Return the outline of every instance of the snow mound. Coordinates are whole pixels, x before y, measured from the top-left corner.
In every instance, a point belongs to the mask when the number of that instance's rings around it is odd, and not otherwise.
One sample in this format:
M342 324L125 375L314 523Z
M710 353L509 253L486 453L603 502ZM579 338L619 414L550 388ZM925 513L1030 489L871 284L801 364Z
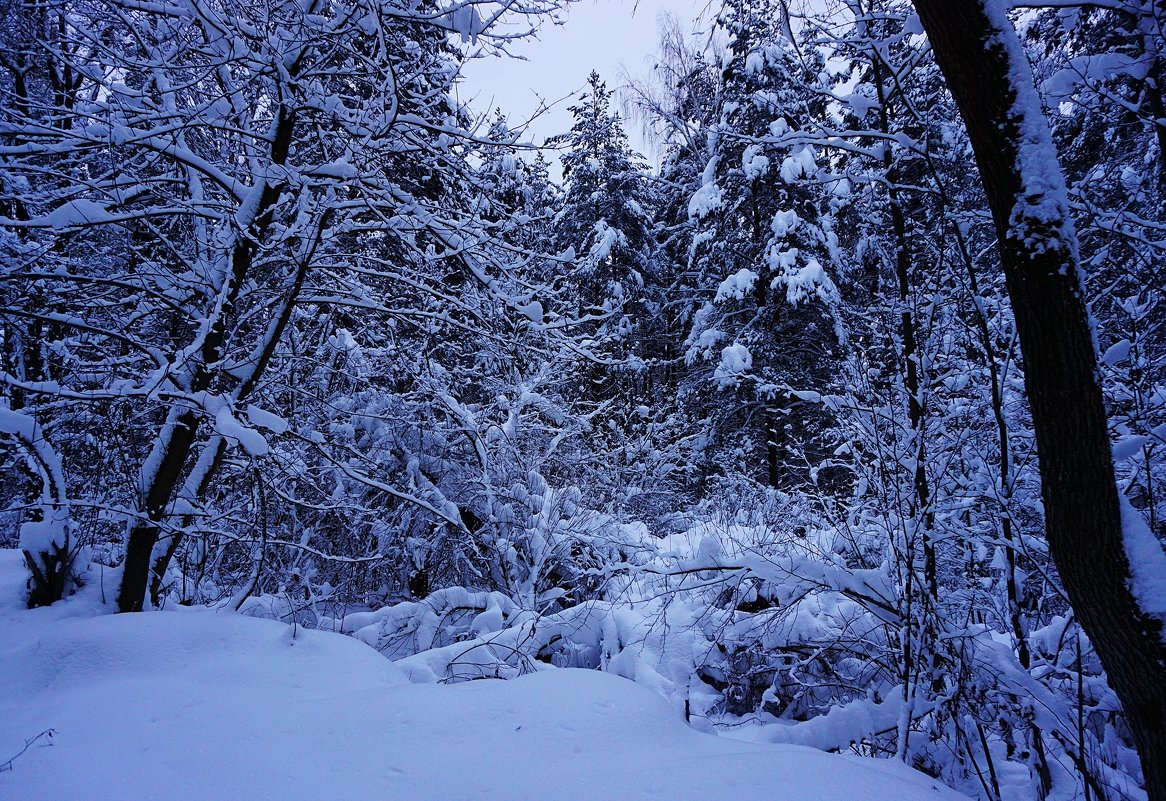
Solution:
M55 732L51 747L33 746L0 775L0 797L26 799L208 799L362 799L423 801L621 798L625 799L797 798L914 801L956 801L964 797L897 763L836 756L800 747L741 742L694 731L654 692L606 672L549 668L508 681L474 681L455 685L409 684L393 664L354 638L204 609L111 616L79 600L29 612L0 603L0 761L18 752L26 740L51 727ZM15 575L16 553L0 551L0 582Z

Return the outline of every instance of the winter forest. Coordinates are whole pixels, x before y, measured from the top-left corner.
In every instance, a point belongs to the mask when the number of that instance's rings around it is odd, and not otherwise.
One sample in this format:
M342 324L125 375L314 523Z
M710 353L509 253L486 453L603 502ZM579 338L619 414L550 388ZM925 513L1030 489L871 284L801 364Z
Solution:
M459 100L462 68L570 19L571 0L0 0L0 610L0 798L613 798L801 798L1018 801L1166 801L1166 8L1152 0L712 0L693 24L662 16L646 76L579 75L568 128L537 142L510 112Z

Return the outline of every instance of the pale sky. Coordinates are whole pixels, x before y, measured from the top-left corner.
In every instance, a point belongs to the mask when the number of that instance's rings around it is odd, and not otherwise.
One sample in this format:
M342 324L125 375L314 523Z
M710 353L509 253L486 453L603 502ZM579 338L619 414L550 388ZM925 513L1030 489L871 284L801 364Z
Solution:
M545 26L538 38L513 46L512 51L528 59L486 58L470 61L463 70L465 79L459 90L460 97L481 114L501 106L515 126L529 118L543 102L556 105L532 123L524 140L539 143L548 136L568 130L573 120L567 109L583 89L590 71L595 68L611 90L619 86L624 71L635 77L648 73L657 47L657 17L665 10L671 10L687 25L709 6L709 0L581 0L571 5L564 26ZM629 121L625 126L634 148L645 150L637 124ZM547 157L557 167L558 157L548 152Z

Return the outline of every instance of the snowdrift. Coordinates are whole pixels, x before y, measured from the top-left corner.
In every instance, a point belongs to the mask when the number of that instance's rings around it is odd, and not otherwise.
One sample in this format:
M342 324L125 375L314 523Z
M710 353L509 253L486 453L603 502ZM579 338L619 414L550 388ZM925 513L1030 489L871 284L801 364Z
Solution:
M353 637L204 609L116 616L105 614L90 593L47 609L28 611L19 606L20 566L14 551L0 554L0 760L7 760L40 731L54 730L51 741L42 738L0 773L0 797L8 799L147 799L228 801L232 799L341 799L423 801L557 799L707 799L730 798L920 801L958 801L964 797L896 763L832 755L801 747L742 742L693 731L654 691L602 671L547 667L509 681L483 680L450 685L410 683L399 667Z

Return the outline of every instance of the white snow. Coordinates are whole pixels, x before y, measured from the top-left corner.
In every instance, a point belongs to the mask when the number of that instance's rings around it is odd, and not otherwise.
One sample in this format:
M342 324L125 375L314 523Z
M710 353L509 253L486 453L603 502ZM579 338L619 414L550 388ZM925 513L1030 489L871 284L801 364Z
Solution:
M594 225L594 241L589 252L589 257L593 262L598 264L609 259L613 250L618 246L626 246L628 238L620 231L610 226L606 221L600 220Z
M864 119L867 114L870 110L878 105L878 101L869 95L870 89L869 85L862 85L861 87L857 87L855 92L846 96L841 99L848 104L856 117L860 120ZM861 89L866 91L858 91Z
M1115 442L1112 449L1115 462L1121 462L1134 457L1141 455L1143 447L1153 442L1152 437L1144 435L1132 435L1123 438L1119 441Z
M60 229L104 223L110 218L105 206L84 198L70 201L55 209L44 218L44 222L54 229Z
M732 732L730 736L743 740L804 745L817 748L832 748L853 738L856 732L873 732L887 730L895 725L901 715L902 697L896 694L881 702L872 702L865 698L843 706L836 706L824 715L796 725L744 726Z
M229 407L223 406L217 413L215 419L215 427L217 432L229 440L236 442L250 455L256 457L265 455L269 448L265 438L255 429L244 426L233 416Z
M720 208L723 204L723 196L721 190L715 183L710 182L704 184L695 192L690 200L687 213L690 218L702 219L710 213Z
M1081 84L1096 85L1119 76L1125 75L1138 80L1143 80L1146 76L1150 60L1137 58L1121 53L1087 54L1068 59L1066 66L1044 81L1043 86L1044 91L1054 98L1070 98Z
M311 170L312 174L318 177L326 178L351 179L356 177L358 173L356 167L350 163L344 160L340 160L317 166Z
M792 183L803 177L811 177L817 172L817 167L812 150L809 146L800 146L791 151L791 154L784 159L780 169L781 179L787 183Z
M742 168L747 180L753 182L766 175L769 169L770 161L768 157L764 155L762 145L752 144L745 148L742 157Z
M1132 343L1127 339L1123 339L1108 348L1101 357L1101 361L1108 366L1113 366L1119 363L1127 357L1132 347Z
M544 309L542 304L536 300L529 303L520 305L515 308L534 324L542 324L544 320Z
M246 413L248 420L256 426L264 428L276 434L280 434L284 433L288 430L289 426L286 420L275 414L252 405L246 406Z
M366 799L415 801L559 799L689 799L748 798L893 801L957 801L965 797L896 762L833 755L797 746L748 743L697 732L651 690L606 672L544 667L511 681L483 680L453 685L410 684L395 665L355 638L205 609L112 616L100 603L100 577L95 575L82 595L43 610L20 609L20 554L2 550L0 561L0 760L18 752L27 739L52 728L51 747L40 740L0 775L0 797L27 801L157 799L176 801ZM106 575L104 595L112 599L113 577Z
M752 290L759 276L757 273L747 268L743 268L721 282L715 296L714 301L719 303L730 299L741 300Z
M815 297L829 304L835 303L840 295L837 288L819 261L811 257L807 258L804 264L798 266L799 251L795 248L786 250L777 245L769 249L766 254L767 262L775 274L771 284L774 288L785 287L787 300L791 304L796 305L810 298ZM776 217L774 223L775 231L779 225Z
M771 222L771 229L775 238L783 238L787 236L796 229L800 222L800 220L796 212L792 210L777 212Z
M486 26L481 18L475 5L470 3L454 3L448 13L449 23L452 30L460 35L462 43L477 43L479 35L485 30Z
M29 461L41 475L40 520L29 520L21 524L19 531L19 546L31 554L50 554L54 548L68 548L71 523L70 506L65 496L66 486L63 467L59 457L44 435L36 418L0 407L0 434L14 438L35 454L35 459Z
M11 435L25 442L32 442L38 439L37 431L38 424L35 418L8 409L0 408L0 433Z
M1047 118L1033 84L1033 74L1016 31L1007 14L1007 4L1001 0L985 0L984 8L990 23L996 32L995 39L1005 51L1009 63L1010 85L1016 93L1010 115L1020 132L1017 145L1016 168L1021 180L1021 190L1011 213L1009 224L1009 237L1021 241L1037 252L1059 248L1075 248L1075 234L1072 227L1067 193Z
M1131 590L1142 611L1155 617L1163 623L1163 636L1166 637L1166 553L1140 514L1134 510L1125 496L1119 492L1123 533L1123 543L1130 563L1131 575Z
M719 387L723 388L735 385L740 378L752 367L752 356L748 349L740 343L735 343L725 347L722 351L721 359L714 372L714 377Z
M29 521L21 524L19 532L19 547L31 554L47 554L52 552L54 548L67 548L69 543L68 535L70 519L70 507L47 504L40 504L42 519L38 521Z
M703 348L710 348L725 337L725 333L713 328L702 330L698 339L697 344Z

